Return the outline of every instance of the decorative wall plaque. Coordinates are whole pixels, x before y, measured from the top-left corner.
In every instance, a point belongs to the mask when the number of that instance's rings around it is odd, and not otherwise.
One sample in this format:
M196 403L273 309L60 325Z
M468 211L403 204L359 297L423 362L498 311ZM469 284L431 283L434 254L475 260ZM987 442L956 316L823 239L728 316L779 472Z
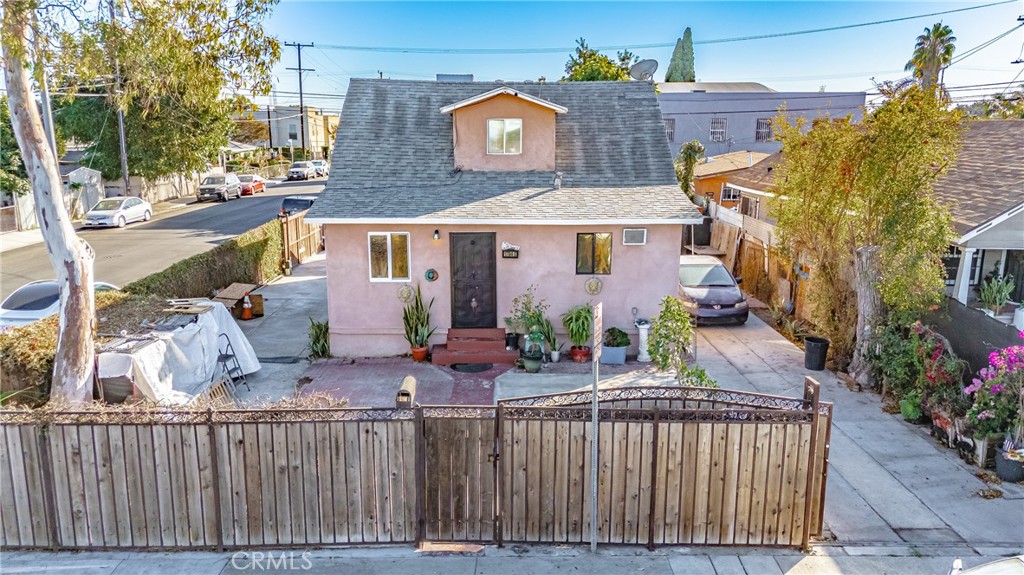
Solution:
M520 247L519 245L512 244L508 242L502 242L502 258L507 259L518 259L519 255Z
M425 280L432 282L437 280L439 276L438 272L432 268L425 271Z
M412 288L408 285L404 285L399 288L397 293L398 299L404 303L408 303L412 300L414 296L414 292Z
M600 293L602 289L603 285L602 281L597 278L591 278L586 281L584 285L586 292L590 295L596 295Z

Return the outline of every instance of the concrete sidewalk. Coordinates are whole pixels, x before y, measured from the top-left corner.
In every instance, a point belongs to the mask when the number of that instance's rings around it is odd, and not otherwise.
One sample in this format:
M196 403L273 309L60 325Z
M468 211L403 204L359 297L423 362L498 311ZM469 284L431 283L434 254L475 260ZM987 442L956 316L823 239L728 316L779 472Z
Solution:
M364 575L524 575L544 573L679 575L806 575L855 574L946 575L956 557L900 555L865 553L849 554L841 547L816 548L811 554L763 549L723 549L665 548L650 552L643 548L610 546L599 548L595 555L584 547L514 545L503 548L489 546L475 552L444 554L424 554L406 546L360 547L314 550L266 550L242 552L199 552L177 553L143 552L97 552L87 553L5 552L0 555L0 574L149 575L223 575L239 573L306 573L313 575L359 574ZM962 558L965 569L1000 559L996 556L974 556Z

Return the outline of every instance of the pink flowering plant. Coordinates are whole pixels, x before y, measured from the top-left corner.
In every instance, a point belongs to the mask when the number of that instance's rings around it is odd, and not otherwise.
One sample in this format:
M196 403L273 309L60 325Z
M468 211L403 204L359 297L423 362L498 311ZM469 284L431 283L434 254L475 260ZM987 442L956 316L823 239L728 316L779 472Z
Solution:
M978 374L964 390L964 394L974 401L967 415L977 437L1017 430L1019 433L1021 426L1024 376L1024 345L1016 345L993 351L989 357L989 365L981 369ZM1024 340L1024 330L1018 335Z

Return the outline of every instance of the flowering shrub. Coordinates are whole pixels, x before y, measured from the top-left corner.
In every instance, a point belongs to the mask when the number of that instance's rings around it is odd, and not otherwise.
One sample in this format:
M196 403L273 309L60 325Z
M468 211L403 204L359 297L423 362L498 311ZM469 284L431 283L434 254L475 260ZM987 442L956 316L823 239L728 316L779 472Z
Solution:
M982 436L1010 431L1021 426L1022 403L1024 399L1022 388L1024 381L1024 345L1016 345L993 351L989 357L989 365L981 369L970 385L964 388L963 393L974 400L967 414L969 420L977 436ZM1024 330L1018 335L1024 340Z
M947 339L919 321L908 324L895 323L882 327L876 334L876 352L871 359L883 382L883 393L906 407L901 410L911 414L925 405L929 408L943 408L954 414L962 415L966 407L962 401L960 382L966 366L965 362L954 354Z

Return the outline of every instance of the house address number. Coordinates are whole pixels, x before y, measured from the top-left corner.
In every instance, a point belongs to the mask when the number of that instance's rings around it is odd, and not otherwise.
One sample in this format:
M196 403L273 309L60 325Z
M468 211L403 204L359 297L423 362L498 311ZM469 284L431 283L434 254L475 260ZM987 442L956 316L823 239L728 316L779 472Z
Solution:
M518 259L520 250L520 246L506 242L502 242L502 259Z

